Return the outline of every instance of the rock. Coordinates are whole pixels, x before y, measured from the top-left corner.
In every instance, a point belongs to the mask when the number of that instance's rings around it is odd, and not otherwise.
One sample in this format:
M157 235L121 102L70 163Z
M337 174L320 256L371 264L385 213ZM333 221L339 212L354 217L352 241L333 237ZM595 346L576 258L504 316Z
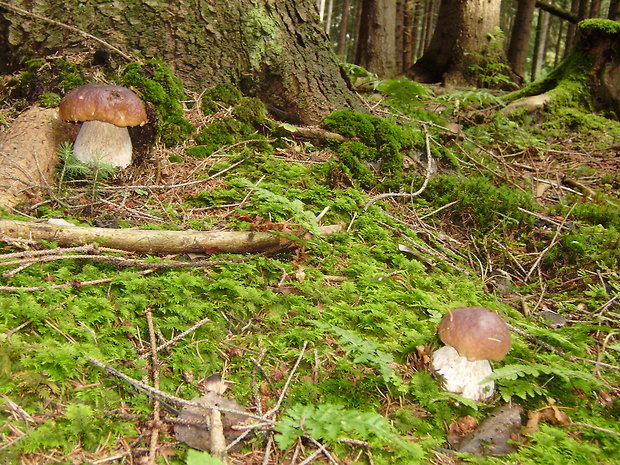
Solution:
M500 457L517 451L517 446L509 441L513 440L517 440L519 436L519 432L522 426L522 418L523 408L516 404L511 404L498 407L473 431L463 438L457 448L458 452L467 452L479 455Z

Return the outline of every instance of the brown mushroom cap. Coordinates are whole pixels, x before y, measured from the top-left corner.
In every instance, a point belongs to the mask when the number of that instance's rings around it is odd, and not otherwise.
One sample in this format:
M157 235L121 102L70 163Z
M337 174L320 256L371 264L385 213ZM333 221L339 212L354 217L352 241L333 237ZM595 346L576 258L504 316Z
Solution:
M438 333L442 342L455 348L461 356L473 360L493 360L498 361L504 358L511 346L509 330L506 324L499 315L489 309L482 307L462 307L450 311L443 317L438 327Z
M147 121L146 109L140 98L131 90L122 86L101 84L94 83L81 86L70 91L61 101L59 107L59 115L61 119L71 121L101 121L121 127L144 125Z

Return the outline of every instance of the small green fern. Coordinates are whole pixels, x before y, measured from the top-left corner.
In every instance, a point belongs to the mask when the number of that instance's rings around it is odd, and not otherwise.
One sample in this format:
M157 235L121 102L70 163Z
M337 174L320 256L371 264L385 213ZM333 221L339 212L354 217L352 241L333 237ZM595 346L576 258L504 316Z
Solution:
M560 366L553 366L538 364L512 364L497 369L487 379L496 381L501 396L505 401L509 401L514 395L523 399L525 398L545 395L545 389L537 384L537 379L543 377L552 377L560 379L563 383L569 383L576 379L584 380L597 387L601 387L604 384L592 375L584 371L579 371L570 369Z
M63 142L58 148L58 156L61 162L59 177L61 182L71 180L98 181L102 181L109 178L115 172L115 167L109 164L102 162L87 164L77 159L72 146L69 142Z

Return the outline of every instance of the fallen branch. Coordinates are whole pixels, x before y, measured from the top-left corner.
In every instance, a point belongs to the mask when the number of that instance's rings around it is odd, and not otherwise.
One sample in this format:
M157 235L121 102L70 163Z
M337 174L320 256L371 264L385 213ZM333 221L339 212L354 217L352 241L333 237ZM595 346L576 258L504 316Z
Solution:
M64 245L86 244L94 242L113 248L128 251L152 254L175 253L240 253L280 251L294 247L295 242L291 235L299 237L306 234L305 230L290 231L290 236L273 232L239 231L178 231L160 230L114 229L91 227L52 225L53 224L27 222L15 220L0 220L0 234L12 237L52 241ZM320 235L330 235L344 230L341 225L329 225L318 228Z

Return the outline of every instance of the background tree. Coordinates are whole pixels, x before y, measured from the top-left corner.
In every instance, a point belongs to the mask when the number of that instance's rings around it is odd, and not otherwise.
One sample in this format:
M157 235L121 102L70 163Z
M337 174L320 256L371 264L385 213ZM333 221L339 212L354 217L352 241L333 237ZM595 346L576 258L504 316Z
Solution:
M424 54L411 68L407 74L414 80L428 83L440 81L454 85L474 84L476 77L469 72L471 66L478 65L485 59L496 60L498 50L489 38L496 36L500 21L501 0L441 0L436 27L430 43Z
M529 48L529 42L533 17L535 8L536 0L523 0L518 2L508 50L507 57L514 73L522 79L524 78Z
M15 8L24 8L31 12L45 12L46 16L97 36L131 55L158 58L170 65L188 89L197 90L222 82L231 82L241 87L245 92L258 96L266 103L305 123L314 123L336 108L363 109L360 98L351 90L331 49L325 33L319 23L315 0L258 1L238 0L219 2L180 0L176 2L137 2L126 0L103 2L92 0L13 0L10 4L0 3L0 51L4 56L0 67L9 68L29 56L42 56L69 48L87 48L96 45L73 31L19 13Z
M392 0L361 0L360 21L356 44L355 63L361 66L383 78L393 77L396 73L396 3Z

